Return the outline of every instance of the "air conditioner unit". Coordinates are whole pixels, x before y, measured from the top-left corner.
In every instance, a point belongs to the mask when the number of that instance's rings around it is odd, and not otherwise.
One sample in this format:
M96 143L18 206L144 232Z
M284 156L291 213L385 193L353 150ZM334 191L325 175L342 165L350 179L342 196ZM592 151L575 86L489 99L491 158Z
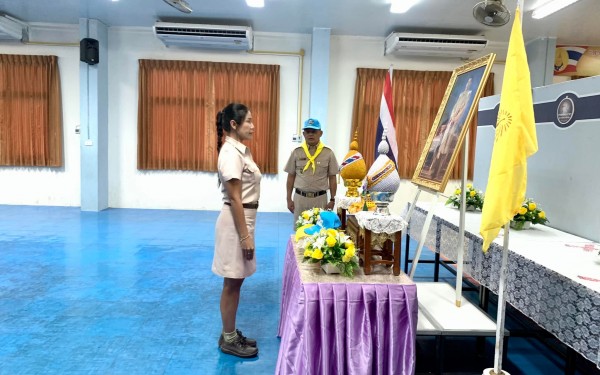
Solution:
M385 55L393 54L400 55L441 56L450 56L454 57L459 56L468 56L473 53L484 49L487 45L487 40L482 36L449 35L441 34L423 34L405 33L393 32L385 39Z
M0 14L0 40L22 40L26 28L26 24L19 20L10 16L4 14Z
M253 48L253 33L251 27L233 26L207 25L196 24L176 23L156 22L153 28L156 36L168 47L173 46L217 49L250 50Z

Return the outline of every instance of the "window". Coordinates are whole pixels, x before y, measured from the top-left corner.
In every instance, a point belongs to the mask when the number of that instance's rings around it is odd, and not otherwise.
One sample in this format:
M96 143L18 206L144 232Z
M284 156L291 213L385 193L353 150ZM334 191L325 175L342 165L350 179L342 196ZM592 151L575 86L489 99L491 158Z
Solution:
M11 166L59 167L63 165L61 99L58 60L55 56L12 55L0 55L0 165Z
M263 173L277 173L279 98L279 66L250 64L163 60L139 60L138 150L138 170L176 170L217 171L217 146L216 113L231 102L244 103L251 111L256 128L253 140L248 143L253 152L253 156Z

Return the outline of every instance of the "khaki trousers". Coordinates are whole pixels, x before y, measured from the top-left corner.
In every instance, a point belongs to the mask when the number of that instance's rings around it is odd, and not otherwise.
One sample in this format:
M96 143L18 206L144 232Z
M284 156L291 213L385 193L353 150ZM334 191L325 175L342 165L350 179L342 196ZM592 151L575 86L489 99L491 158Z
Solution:
M313 208L318 207L324 210L328 202L328 194L324 194L320 196L312 198L305 197L298 194L294 192L294 218L293 225L294 233L296 230L296 222L300 214L304 211Z

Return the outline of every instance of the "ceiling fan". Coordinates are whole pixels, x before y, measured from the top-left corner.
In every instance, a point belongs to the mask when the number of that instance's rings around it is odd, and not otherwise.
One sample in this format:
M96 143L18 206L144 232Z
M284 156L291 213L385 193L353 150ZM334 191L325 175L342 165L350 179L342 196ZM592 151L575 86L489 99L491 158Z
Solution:
M474 18L484 25L497 27L502 26L508 23L511 16L509 10L502 4L502 0L485 0L476 4L473 9L473 14Z
M184 0L162 0L166 3L170 5L180 11L184 13L190 13L193 11L192 10L188 3Z

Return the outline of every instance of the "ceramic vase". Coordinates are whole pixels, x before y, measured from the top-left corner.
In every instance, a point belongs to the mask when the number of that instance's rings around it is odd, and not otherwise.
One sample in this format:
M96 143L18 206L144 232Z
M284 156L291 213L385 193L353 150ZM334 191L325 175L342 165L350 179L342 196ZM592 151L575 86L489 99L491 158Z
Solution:
M513 221L511 220L510 224L510 228L517 230L521 230L530 229L532 223L529 221Z
M339 268L329 263L325 263L327 264L323 264L321 267L325 273L330 274L339 274L340 272Z

